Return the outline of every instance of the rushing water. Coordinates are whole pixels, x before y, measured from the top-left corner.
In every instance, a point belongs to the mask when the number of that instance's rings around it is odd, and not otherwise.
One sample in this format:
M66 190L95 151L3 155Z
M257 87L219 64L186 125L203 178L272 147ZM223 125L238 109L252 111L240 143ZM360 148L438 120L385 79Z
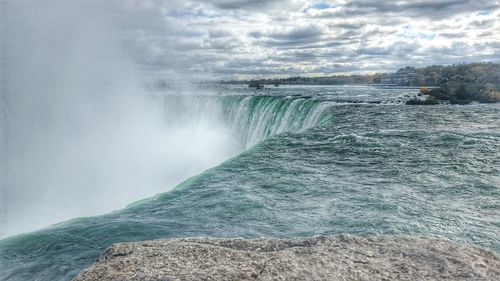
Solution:
M255 237L264 236L281 237L344 234L365 235L423 235L439 237L500 251L500 107L496 105L444 106L405 106L400 103L406 96L416 94L414 89L380 89L369 87L282 87L259 91L238 87L219 88L217 96L161 97L163 104L178 103L179 99L194 105L195 112L187 110L185 114L203 114L204 108L219 108L221 116L238 136L244 151L221 164L186 180L171 191L134 203L123 209L103 216L76 219L38 231L5 239L0 241L1 280L68 280L94 260L111 243L169 237L203 236L222 237Z

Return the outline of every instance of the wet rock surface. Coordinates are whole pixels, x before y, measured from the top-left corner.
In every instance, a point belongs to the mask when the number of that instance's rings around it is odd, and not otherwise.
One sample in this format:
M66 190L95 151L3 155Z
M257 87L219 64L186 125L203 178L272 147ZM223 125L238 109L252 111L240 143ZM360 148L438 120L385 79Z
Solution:
M368 237L336 236L289 239L270 239L266 238L254 239L230 238L189 238L167 239L115 244L107 249L101 256L96 263L76 276L74 280L78 281L99 280L500 280L500 256L489 251L444 240L420 237Z

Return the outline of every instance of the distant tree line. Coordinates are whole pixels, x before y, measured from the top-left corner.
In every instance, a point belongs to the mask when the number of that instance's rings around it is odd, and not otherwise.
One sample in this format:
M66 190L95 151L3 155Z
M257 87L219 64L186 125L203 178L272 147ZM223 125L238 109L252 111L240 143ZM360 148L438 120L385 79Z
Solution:
M353 84L379 84L384 76L397 75L411 75L414 80L409 86L441 86L457 77L461 77L466 81L479 81L492 84L498 89L500 82L500 64L496 63L469 63L469 64L447 65L434 65L421 68L409 67L402 68L394 73L380 73L364 75L337 75L318 77L300 77L300 76L284 78L221 81L222 84L247 84L251 82L256 82L265 85L281 84L286 85L330 85Z
M436 85L440 87L430 89L422 88L420 93L429 95L428 99L420 103L415 100L409 101L409 104L429 104L438 103L445 101L455 104L466 104L474 101L484 103L500 102L500 64L488 63L476 63L472 64L466 64L446 67L438 66L431 66L424 69L432 75L440 77L439 81Z
M264 85L342 85L347 84L353 85L374 84L379 83L382 76L381 72L376 74L364 75L340 75L321 77L300 77L300 76L284 78L263 79L243 80L238 80L222 81L221 84L243 84L258 83Z
M414 86L418 86L423 87L422 94L429 95L429 99L425 100L425 104L439 103L442 101L448 101L451 103L468 103L472 101L485 102L496 102L500 101L500 64L488 62L486 63L473 63L453 65L434 65L421 68L409 67L402 68L394 73L380 73L365 75L337 75L321 77L296 77L264 79L220 81L224 84L240 84L244 83L249 84L272 85L341 85L345 84L350 85L388 84L392 83L397 85ZM412 100L408 104L424 104L423 100Z
M496 63L471 63L467 64L462 64L447 66L439 65L435 65L422 68L414 68L415 72L419 75L417 81L417 86L441 86L447 83L451 80L467 82L471 82L473 81L492 84L498 87L500 84L500 64Z

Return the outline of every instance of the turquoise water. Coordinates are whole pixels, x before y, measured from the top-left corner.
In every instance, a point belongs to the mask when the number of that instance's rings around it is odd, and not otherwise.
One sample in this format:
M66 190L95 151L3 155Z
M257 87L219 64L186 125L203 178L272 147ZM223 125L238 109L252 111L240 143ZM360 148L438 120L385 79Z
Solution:
M368 87L282 87L259 91L238 87L217 88L217 95L187 97L202 105L215 103L222 108L227 123L237 132L245 151L220 165L188 179L171 191L134 203L123 209L103 216L76 219L35 232L0 240L1 280L68 280L94 261L111 243L168 237L202 236L223 237L256 237L263 236L282 237L343 234L366 235L425 235L445 238L462 243L477 245L500 252L500 105L440 106L405 106L400 103L406 96L416 94L416 89L380 89ZM165 96L162 101L167 103L186 98Z

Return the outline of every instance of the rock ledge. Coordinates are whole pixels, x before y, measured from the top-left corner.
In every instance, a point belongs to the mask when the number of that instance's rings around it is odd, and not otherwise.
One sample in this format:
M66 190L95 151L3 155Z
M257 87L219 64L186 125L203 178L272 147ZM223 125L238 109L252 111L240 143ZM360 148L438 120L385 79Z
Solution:
M74 280L78 281L99 280L445 280L500 280L500 257L492 252L443 240L420 237L368 237L336 236L289 239L270 239L266 238L254 239L230 238L187 238L167 239L115 244L107 249L95 264L79 273Z

